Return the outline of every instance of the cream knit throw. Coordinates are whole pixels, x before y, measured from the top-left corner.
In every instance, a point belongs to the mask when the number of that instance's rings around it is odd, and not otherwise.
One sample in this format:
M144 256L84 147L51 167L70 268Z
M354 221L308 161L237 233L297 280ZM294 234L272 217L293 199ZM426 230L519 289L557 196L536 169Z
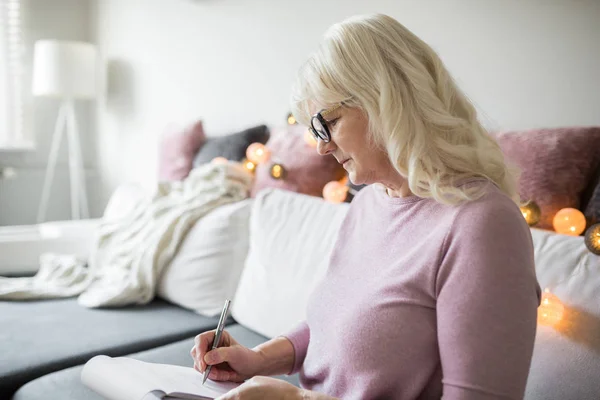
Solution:
M0 300L23 300L68 297L79 295L78 302L85 307L106 307L148 303L154 298L156 285L162 271L175 255L179 245L191 227L204 215L219 206L242 200L247 197L252 181L252 175L235 163L222 164L205 164L194 169L186 179L180 182L159 183L153 195L140 199L130 214L118 220L103 219L100 224L95 242L86 269L84 261L70 256L48 254L42 255L39 273L30 278L0 278Z

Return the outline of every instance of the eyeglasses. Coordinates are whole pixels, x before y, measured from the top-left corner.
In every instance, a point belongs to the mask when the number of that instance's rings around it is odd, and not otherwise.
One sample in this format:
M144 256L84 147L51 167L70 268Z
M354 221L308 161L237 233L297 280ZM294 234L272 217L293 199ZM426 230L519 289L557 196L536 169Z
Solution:
M309 129L317 141L321 140L326 143L331 142L331 134L328 127L328 121L323 117L329 114L341 107L342 107L343 103L341 103L329 109L324 109L319 112L311 117L310 125L311 125Z

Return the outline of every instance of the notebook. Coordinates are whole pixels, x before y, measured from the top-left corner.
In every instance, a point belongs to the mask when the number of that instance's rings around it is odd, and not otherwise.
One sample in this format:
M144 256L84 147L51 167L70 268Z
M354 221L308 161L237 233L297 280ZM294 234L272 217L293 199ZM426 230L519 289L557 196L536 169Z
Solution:
M85 365L81 374L81 381L89 388L109 400L196 400L213 399L237 387L240 384L228 382L216 382L208 380L202 386L202 374L192 368L172 365L145 362L126 357L110 357L102 355L91 358Z

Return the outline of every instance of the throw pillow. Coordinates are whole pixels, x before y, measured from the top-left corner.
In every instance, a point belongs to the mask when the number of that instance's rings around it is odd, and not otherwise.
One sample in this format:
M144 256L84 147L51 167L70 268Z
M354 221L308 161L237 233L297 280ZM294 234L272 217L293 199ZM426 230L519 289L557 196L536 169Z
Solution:
M252 199L221 206L201 218L187 234L171 263L165 268L158 282L157 296L202 315L210 317L217 315L221 312L225 299L233 299L248 250L249 242L249 221Z
M592 254L585 246L583 237L574 237L538 229L531 229L537 277L542 289L549 288L552 293L559 298L564 307L562 320L553 327L538 324L531 367L528 379L525 398L530 399L558 400L567 399L588 399L597 398L600 391L600 303L597 298L600 291L600 257Z
M596 171L595 175L590 184L586 190L582 199L582 209L588 221L588 226L600 222L600 164ZM597 150L600 152L600 149Z
M255 182L250 195L254 197L260 191L267 188L277 188L314 196L322 196L323 187L330 181L342 179L345 175L345 171L333 156L322 156L317 153L315 148L306 143L304 137L307 128L299 125L294 125L283 128L275 129L266 145L272 153L269 162L257 166L255 174ZM280 163L284 168L286 173L283 179L276 179L271 176L271 168L274 163Z
M600 162L600 127L574 127L568 128L541 129L524 131L501 132L496 134L496 138L508 161L513 163L521 169L521 178L519 184L519 192L523 201L533 200L541 207L541 219L536 227L544 229L552 229L552 220L557 211L563 208L579 208L581 195L591 179L597 166Z
M345 201L347 202L351 202L358 193L361 190L368 186L367 184L356 185L351 182L348 183L349 189L349 191L347 197Z
M328 203L323 199L282 190L270 189L260 192L255 199L252 208L250 222L250 248L242 275L232 306L232 315L238 323L263 335L273 337L288 331L304 319L307 302L310 294L324 275L329 264L329 258L343 220L350 205Z
M203 128L202 121L198 121L193 124L184 128L180 128L173 124L169 125L161 136L158 161L159 169L158 173L160 181L176 181L184 179L188 175L192 168L192 164L195 154L205 141L205 136Z
M265 144L269 138L270 134L266 125L260 125L239 132L224 136L218 137L209 137L196 155L193 161L194 167L203 164L211 162L215 157L224 157L231 161L242 161L246 156L246 149L252 143L257 142Z

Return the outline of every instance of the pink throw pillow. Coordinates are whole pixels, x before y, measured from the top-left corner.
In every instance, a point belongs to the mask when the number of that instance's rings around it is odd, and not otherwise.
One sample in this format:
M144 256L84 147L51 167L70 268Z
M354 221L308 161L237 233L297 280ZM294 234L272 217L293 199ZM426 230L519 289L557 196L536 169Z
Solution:
M322 196L323 187L330 181L342 179L345 175L345 171L333 156L322 156L318 154L315 148L306 143L304 138L307 128L300 125L292 125L284 128L272 129L270 138L266 145L271 152L270 160L264 164L257 165L255 176L255 181L251 193L252 198L261 190L267 188L277 188L315 196ZM285 168L286 174L284 179L274 179L270 173L273 163L280 163Z
M579 209L581 195L591 180L595 170L600 163L600 127L568 127L558 128L505 132L496 133L495 136L507 159L521 169L521 178L519 184L519 192L522 200L534 200L541 208L541 221L535 226L544 229L553 229L552 222L554 216L560 209L568 207Z
M193 161L194 157L206 139L203 128L202 121L198 121L183 129L172 124L166 127L164 132L161 137L159 150L158 173L160 181L174 181L181 180L187 177L193 166Z

